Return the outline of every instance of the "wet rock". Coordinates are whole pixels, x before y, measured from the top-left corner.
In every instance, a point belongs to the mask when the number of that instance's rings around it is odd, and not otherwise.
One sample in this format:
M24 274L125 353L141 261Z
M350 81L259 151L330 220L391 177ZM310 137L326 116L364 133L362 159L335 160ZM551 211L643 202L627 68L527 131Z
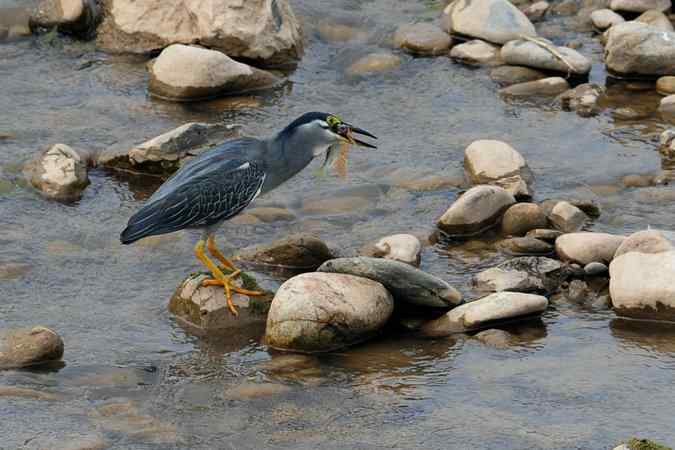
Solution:
M469 145L465 150L464 157L464 167L469 180L473 185L488 184L500 186L516 198L528 198L532 196L528 187L528 183L531 179L531 174L525 160L522 155L506 143L494 140L478 140Z
M373 53L360 58L351 64L346 70L346 75L351 77L368 76L388 72L400 66L402 61L400 57L392 53L384 52L380 52L376 53Z
M649 254L635 251L620 255L613 260L610 265L610 293L613 307L616 313L623 316L647 319L675 321L675 285L672 281L675 277L675 251L671 251Z
M60 360L63 357L64 347L63 341L59 335L51 329L41 326L30 328L7 329L0 332L0 369L20 368L42 364Z
M584 75L590 72L591 66L590 60L575 50L565 47L557 47L549 41L541 40L552 47L567 60L569 66L550 51L542 46L534 42L525 40L515 40L507 43L502 47L501 55L505 62L508 64L530 67L537 69Z
M422 246L420 240L415 236L408 234L397 234L382 238L372 245L362 250L361 254L364 256L388 259L398 261L417 267L420 265L421 253Z
M498 246L507 253L513 255L545 255L553 253L554 247L550 244L535 238L529 237L519 237L503 240Z
M557 229L566 233L570 233L580 230L588 218L580 209L565 201L561 201L556 204L549 215L548 218L552 225Z
M548 76L542 72L527 67L513 66L506 65L506 66L497 67L490 72L490 78L501 86L508 86L543 79Z
M204 274L191 274L176 290L169 303L169 310L185 326L194 334L201 336L229 333L265 323L272 299L272 293L258 297L250 297L233 292L233 302L238 309L239 315L235 317L228 309L224 293L224 289L220 286L202 286L202 281L211 277ZM260 290L254 279L244 273L234 284L249 290Z
M563 93L560 97L561 104L563 109L569 111L576 111L579 116L584 117L590 117L599 114L598 100L605 92L605 88L595 83L584 83Z
M635 252L652 254L675 250L672 243L664 237L662 233L656 230L644 230L632 234L627 237L616 250L613 257L616 258L624 254L631 252Z
M641 22L647 24L656 29L663 31L671 32L675 30L672 24L668 18L663 12L656 10L648 10L635 19L636 22Z
M31 270L31 266L28 264L6 262L8 263L0 263L0 280L10 280L20 278Z
M451 3L444 9L441 21L443 29L450 33L456 33L469 36L498 44L503 44L513 39L517 39L523 35L530 36L536 36L536 30L528 18L510 2L505 0L458 0Z
M671 6L670 0L611 0L610 4L610 8L615 11L640 12L644 12L650 10L664 11L668 10Z
M500 61L499 48L494 45L481 40L472 40L455 46L454 46L450 52L450 57L454 60L461 63L469 65L490 65L499 64Z
M590 217L596 218L601 216L601 210L598 204L593 200L576 199L572 199L568 202L579 209L585 214Z
M481 272L473 277L472 284L478 292L498 292L505 291L539 293L551 293L557 290L564 276L563 271L563 266L560 262L550 258L529 256L513 258L497 266Z
M267 223L279 222L284 221L292 221L296 219L296 217L292 212L285 208L275 207L254 207L246 210L247 213L253 215L261 221Z
M586 275L592 277L606 275L608 272L608 267L604 264L600 262L592 262L584 265L584 271Z
M356 40L361 41L366 40L368 36L367 32L349 24L337 23L327 20L321 20L316 28L320 38L324 41L331 43L342 43Z
M267 320L266 341L271 347L283 350L309 353L331 351L366 340L376 334L385 324L393 312L394 302L392 296L381 284L369 279L344 274L330 273L307 273L289 279L279 288L272 303Z
M49 401L53 401L61 399L61 396L51 393L28 388L25 388L13 386L0 386L0 398L5 397L15 397Z
M270 73L236 61L219 51L179 44L173 44L162 51L156 59L149 64L150 77L148 88L151 94L164 99L176 101L197 101L229 94L256 91L272 87L279 82L279 78Z
M37 155L24 166L24 174L29 183L46 197L54 200L71 201L79 199L83 190L90 184L86 163L80 154L72 148L64 144L55 144Z
M523 12L532 22L536 21L541 20L549 9L551 5L546 1L540 0L530 5L523 10Z
M526 236L536 238L548 242L555 242L555 240L563 234L560 230L546 229L535 229L527 232Z
M591 293L591 292L588 286L584 281L576 279L571 281L568 287L566 296L568 300L576 303L580 303L586 301Z
M446 33L435 25L428 23L417 23L413 24L405 24L400 26L396 31L393 38L394 44L397 47L408 51L411 53L421 55L438 55L446 53L449 49L452 43L451 37Z
M6 7L0 9L0 42L7 40L13 40L18 38L30 36L31 34L29 10L25 7L18 6L20 7ZM0 142L4 139L14 139L14 136L10 133L6 133L0 132Z
M540 207L534 203L517 203L509 208L504 214L501 225L502 231L506 236L525 236L529 231L546 227L547 223L547 219Z
M633 74L646 75L669 75L675 73L675 33L661 31L639 22L627 22L611 27L607 33L607 42L605 48L605 61L608 69L620 75L629 75Z
M585 266L592 262L599 262L607 264L613 260L615 252L624 241L625 237L605 233L583 232L566 234L558 238L555 243L556 252L563 261L574 262Z
M669 95L675 94L675 76L665 76L659 78L656 83L656 89L658 93L668 96Z
M515 84L507 87L500 90L499 93L506 96L556 96L566 91L570 88L569 84L565 79L558 77L551 77L534 81Z
M269 244L265 244L248 247L240 251L235 258L237 260L261 265L300 270L314 270L326 261L336 257L332 250L320 239L313 235L298 233L275 241Z
M655 184L654 175L628 175L623 177L622 181L624 185L629 188L640 187L645 187L654 186Z
M659 444L653 441L646 439L631 438L627 442L616 447L612 450L672 450L671 448L664 445Z
M563 0L554 4L551 8L551 13L558 15L571 15L576 14L579 10L579 2L575 0Z
M672 94L661 99L658 109L660 113L672 116L675 115L675 94ZM675 37L675 32L674 35Z
M274 396L286 393L291 391L290 387L286 385L278 383L262 383L244 382L236 386L231 386L226 388L223 398L227 400L247 400L257 398L261 398Z
M496 186L480 185L470 189L457 199L439 219L436 225L444 232L451 235L472 235L480 233L499 224L503 212L515 202L515 198L503 188Z
M115 53L125 52L138 53L148 53L159 50L176 43L189 44L197 42L206 47L223 52L230 57L257 61L270 65L293 63L302 56L303 46L301 27L287 0L278 0L271 2L264 0L252 0L244 2L233 0L209 0L205 2L193 3L180 0L106 0L106 17L98 30L97 45L104 50Z
M84 35L88 35L92 33L100 18L100 11L96 0L42 0L37 7L33 9L30 20L32 28L43 28L50 29L57 27L59 31Z
M512 344L512 335L505 331L497 329L489 329L480 332L475 335L474 338L484 344L495 348L502 349L509 348Z
M440 318L429 322L422 327L421 332L424 336L435 337L447 336L451 334L492 327L495 323L507 321L514 321L539 315L545 311L548 306L548 300L542 296L530 294L511 292L498 292L469 303L460 306L447 313Z
M356 257L352 258L339 258L328 261L318 268L318 272L345 274L370 279L382 284L393 296L395 300L420 306L446 308L458 305L462 302L462 295L449 284L443 280L399 261L388 260L368 257Z
M69 434L56 437L50 436L38 436L34 439L30 439L30 442L23 448L26 450L42 450L46 449L53 450L103 450L109 447L108 443L104 440L102 436L96 433L90 434Z
M597 29L601 31L608 29L614 25L625 22L625 19L620 15L610 9L598 9L600 10L593 11L590 16L593 26Z

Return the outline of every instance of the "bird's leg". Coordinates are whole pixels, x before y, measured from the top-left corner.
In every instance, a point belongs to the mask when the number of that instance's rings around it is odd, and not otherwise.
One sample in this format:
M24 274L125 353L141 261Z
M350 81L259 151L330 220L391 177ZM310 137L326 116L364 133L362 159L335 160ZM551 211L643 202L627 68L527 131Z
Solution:
M234 272L238 270L231 261L224 256L217 247L213 235L209 235L207 239L207 247L210 254L214 257L226 268Z
M205 241L201 238L195 246L194 250L196 256L211 272L214 278L214 281L218 281L217 285L222 285L225 290L225 295L228 308L233 315L237 316L238 312L232 301L232 291L234 287L230 285L234 274L239 275L240 271L236 271L226 277L221 270L208 258L204 252Z

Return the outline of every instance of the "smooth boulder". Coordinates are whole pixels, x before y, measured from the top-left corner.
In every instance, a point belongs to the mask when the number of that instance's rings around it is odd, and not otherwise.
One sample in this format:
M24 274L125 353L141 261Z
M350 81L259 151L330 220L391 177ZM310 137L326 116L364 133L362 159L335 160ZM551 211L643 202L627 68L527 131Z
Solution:
M620 15L610 9L600 9L592 12L590 16L591 21L594 27L599 30L603 31L610 28L614 25L625 22L625 19Z
M221 52L204 48L178 44L174 44L163 50L160 54L149 66L150 76L148 89L151 94L164 99L175 101L195 101L207 99L222 95L255 91L272 87L279 82L279 78L270 73L236 61Z
M439 318L425 324L420 330L423 335L431 337L441 337L455 333L459 333L493 327L497 323L513 321L538 316L548 308L548 300L543 296L532 294L509 292L498 292L469 303L457 307Z
M307 353L332 351L361 342L375 335L386 323L393 311L394 303L392 296L381 284L369 279L344 274L330 273L307 273L289 279L278 290L273 300L268 314L265 337L265 341L269 346L281 350Z
M355 257L351 258L338 258L327 261L318 268L318 272L346 274L371 279L385 286L397 301L428 307L447 308L461 304L462 300L461 294L447 282L441 279L402 262L369 257Z
M437 226L446 233L452 235L473 235L478 234L499 224L503 212L515 203L515 197L500 186L480 185L470 189L457 199L437 221Z
M198 42L206 47L223 52L231 57L257 61L269 65L282 65L296 62L303 54L302 29L287 0L205 0L198 2L186 2L182 0L105 0L106 17L97 30L97 45L104 50L115 53L149 53L157 51L176 43L189 44Z
M434 25L429 23L402 24L395 32L393 39L394 45L411 53L419 55L433 56L442 54L448 51L452 43L451 37L441 29Z
M555 245L556 251L561 260L568 262L576 263L584 266L592 262L600 262L604 264L610 263L619 247L624 241L626 237L604 233L586 232L580 232L578 233L567 233L555 240Z
M488 184L500 186L517 198L528 198L532 196L528 184L531 179L531 174L526 162L522 155L507 143L495 140L479 140L473 142L464 151L464 168L470 182L475 185Z
M503 240L499 244L499 248L504 252L511 255L545 255L552 254L554 250L552 245L544 241L530 237L516 237Z
M675 251L648 254L635 251L623 254L614 259L610 265L610 292L613 308L617 314L629 317L644 319L675 321L675 268Z
M549 41L541 40L550 46L565 59L567 63L543 46L535 42L527 40L514 40L507 43L502 47L501 55L506 64L530 67L537 69L552 71L577 75L584 75L590 72L591 66L590 60L575 50L567 47L557 47Z
M566 201L561 201L556 203L548 217L549 220L555 228L566 233L572 233L580 230L588 219L587 215L577 207Z
M526 67L506 65L505 66L501 66L494 69L490 72L490 78L502 87L510 86L516 84L539 80L542 79L547 78L547 75L542 72Z
M613 257L616 258L624 254L631 252L635 252L652 254L675 250L672 243L664 237L662 233L656 230L643 230L632 234L627 237L616 250Z
M228 334L234 331L240 331L253 326L264 324L271 304L272 294L268 292L266 295L249 297L234 292L232 300L239 314L235 317L228 308L224 293L224 289L220 286L202 286L202 282L210 277L204 274L192 274L186 278L176 290L169 303L169 311L193 334L200 336L223 334ZM250 290L260 290L254 279L246 274L242 274L235 280L235 285Z
M640 13L650 10L665 11L671 7L671 0L610 0L610 8L615 11L637 12Z
M570 87L569 83L564 78L558 77L549 77L533 81L515 84L514 84L499 90L500 95L515 97L554 97L568 90Z
M640 22L632 21L612 26L607 33L607 42L605 48L605 61L608 69L620 75L670 75L675 73L675 33L662 31Z
M647 24L653 28L663 31L671 32L675 30L672 24L667 16L663 12L656 10L648 10L635 19L636 22L641 22Z
M454 60L463 64L479 66L480 65L490 65L499 64L500 58L499 47L481 40L472 40L455 46L454 46L450 52L450 57Z
M503 216L501 224L502 232L508 236L523 236L532 230L545 228L547 225L547 219L540 206L534 203L517 203L506 210Z
M90 184L86 160L77 151L65 144L55 144L37 155L24 166L24 174L29 183L43 195L51 199L65 201L73 201L79 199L83 191Z
M7 369L28 367L57 361L62 358L64 351L64 344L62 338L54 331L46 327L40 326L30 328L8 329L0 331L0 369Z
M669 96L670 95L675 94L675 76L664 76L657 79L656 88L657 92L663 95Z
M408 234L398 234L387 236L380 239L372 245L368 246L361 252L362 256L367 256L392 260L402 262L417 267L420 265L422 245L419 239L415 236Z
M559 261L545 257L528 256L513 258L502 263L495 267L487 269L475 275L472 279L472 284L478 292L498 292L505 291L539 293L552 293L557 289L564 277L563 266Z
M333 251L319 238L310 234L299 233L271 242L273 243L256 245L242 249L235 255L235 260L256 265L295 270L314 270L326 261L336 257Z
M536 30L528 18L517 8L507 0L455 0L444 9L441 21L443 29L449 33L456 33L488 41L497 44L503 44L511 40L518 39L523 35L530 36L536 36Z

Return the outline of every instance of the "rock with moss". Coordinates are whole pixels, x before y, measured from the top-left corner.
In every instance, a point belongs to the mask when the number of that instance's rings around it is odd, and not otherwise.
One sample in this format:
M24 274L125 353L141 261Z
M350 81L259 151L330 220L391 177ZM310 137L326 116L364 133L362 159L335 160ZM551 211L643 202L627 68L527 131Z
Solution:
M616 450L672 450L672 448L655 442L647 439L631 438L626 442L613 449Z
M44 364L60 360L64 352L64 344L62 339L55 331L43 326L37 326L30 328L9 329L0 331L0 369L20 368Z
M239 315L235 317L228 309L223 287L218 286L202 286L202 282L211 276L201 273L189 275L176 290L169 303L169 310L188 331L198 336L209 336L229 333L235 330L240 330L256 325L261 326L265 323L273 296L271 292L266 292L261 296L250 297L233 292L233 302L238 309ZM261 290L254 278L243 272L234 285L250 290Z
M30 184L44 196L51 199L62 201L74 201L79 199L83 191L89 184L88 171L86 157L66 144L56 144L41 152L24 165L24 175Z

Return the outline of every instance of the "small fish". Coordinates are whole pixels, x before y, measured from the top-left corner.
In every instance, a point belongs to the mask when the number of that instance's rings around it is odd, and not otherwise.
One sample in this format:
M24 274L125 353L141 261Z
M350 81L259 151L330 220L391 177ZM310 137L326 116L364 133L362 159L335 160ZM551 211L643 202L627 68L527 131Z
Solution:
M329 147L326 153L326 157L320 169L321 175L325 175L327 166L334 167L339 176L344 179L347 175L347 164L349 149L349 143L338 143Z

